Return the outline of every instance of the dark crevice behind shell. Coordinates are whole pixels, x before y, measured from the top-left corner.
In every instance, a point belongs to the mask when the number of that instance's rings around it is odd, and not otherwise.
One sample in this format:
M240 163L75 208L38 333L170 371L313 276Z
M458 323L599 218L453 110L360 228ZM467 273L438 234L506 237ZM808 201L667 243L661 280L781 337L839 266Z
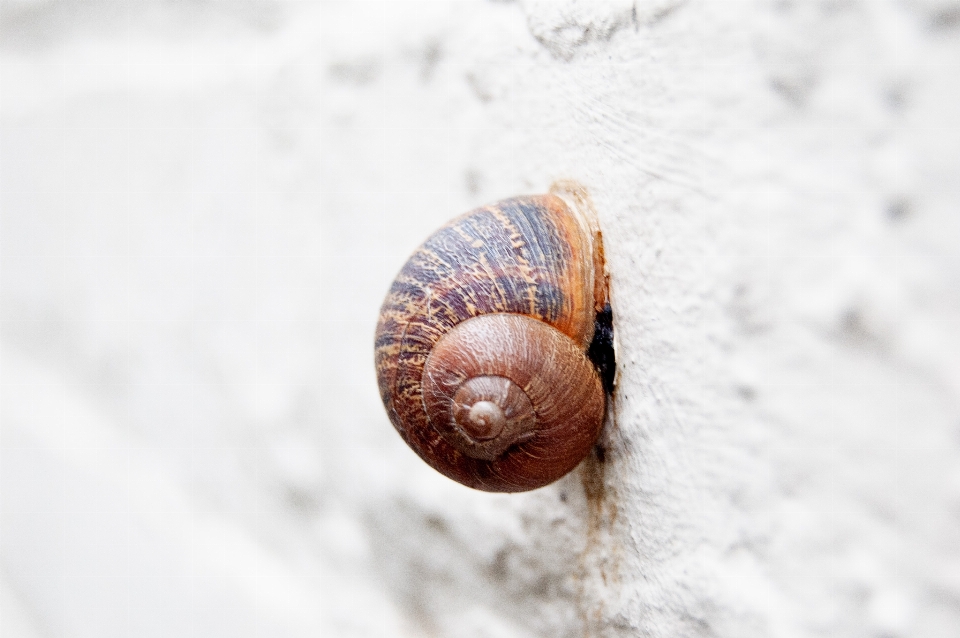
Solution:
M616 371L616 364L614 347L613 318L611 305L607 302L603 309L596 314L594 335L586 355L593 363L600 375L605 392L609 395L613 394Z

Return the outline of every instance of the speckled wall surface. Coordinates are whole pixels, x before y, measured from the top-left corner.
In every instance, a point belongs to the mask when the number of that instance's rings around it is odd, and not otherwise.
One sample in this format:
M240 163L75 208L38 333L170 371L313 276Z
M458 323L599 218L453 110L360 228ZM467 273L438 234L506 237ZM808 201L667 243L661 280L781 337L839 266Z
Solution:
M949 0L373 3L18 1L0 5L0 627L10 636L743 636L952 636L960 624L960 59L960 4ZM566 177L589 188L606 237L620 364L614 426L603 435L604 454L548 488L512 496L477 493L447 480L419 461L392 430L377 395L371 352L376 313L390 282L410 252L447 218L504 197L544 191Z

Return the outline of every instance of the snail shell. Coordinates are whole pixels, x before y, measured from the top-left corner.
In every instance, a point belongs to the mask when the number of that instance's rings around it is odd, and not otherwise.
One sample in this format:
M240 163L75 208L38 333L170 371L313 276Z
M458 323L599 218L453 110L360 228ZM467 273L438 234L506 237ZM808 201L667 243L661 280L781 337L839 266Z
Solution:
M542 487L569 472L588 454L604 422L605 394L599 375L585 353L592 340L597 312L607 303L600 236L559 197L551 194L512 198L470 212L450 222L427 239L402 268L382 305L375 341L377 375L381 396L393 425L411 448L436 470L465 485L487 491L514 492Z

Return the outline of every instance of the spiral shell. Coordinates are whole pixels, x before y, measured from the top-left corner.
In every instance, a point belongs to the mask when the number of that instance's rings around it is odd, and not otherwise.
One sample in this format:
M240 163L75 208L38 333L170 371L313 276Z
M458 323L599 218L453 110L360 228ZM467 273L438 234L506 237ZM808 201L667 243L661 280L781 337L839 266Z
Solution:
M572 470L590 450L604 421L605 395L598 373L584 353L592 341L596 315L606 302L600 236L559 197L551 194L513 198L471 211L441 228L417 249L396 277L382 306L375 341L377 375L381 396L393 425L411 448L440 473L471 487L488 491L523 491L546 485Z

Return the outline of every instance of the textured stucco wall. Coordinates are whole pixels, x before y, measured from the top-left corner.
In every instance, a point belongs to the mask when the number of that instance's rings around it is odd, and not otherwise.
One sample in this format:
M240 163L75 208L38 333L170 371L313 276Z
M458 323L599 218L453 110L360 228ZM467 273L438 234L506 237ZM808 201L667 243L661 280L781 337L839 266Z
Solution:
M0 628L15 635L340 636L952 636L960 625L960 58L960 3L943 0L388 3L20 2L0 4L0 279L3 411L0 435ZM563 177L588 186L606 236L621 367L613 427L602 438L604 453L553 486L522 495L488 495L457 486L423 465L391 429L376 394L371 338L381 297L410 250L450 216L503 197L544 190Z
M325 393L339 378L348 401L324 401L328 436L325 470L344 484L327 492L337 530L326 538L329 552L346 557L345 543L363 559L402 627L437 636L517 635L948 636L960 628L960 456L958 396L960 389L960 152L960 5L944 3L850 2L555 2L434 7L431 14L350 7L329 13L324 101L324 219L343 220L324 226L326 300L350 299L358 329L325 342ZM589 186L606 233L621 368L614 429L606 433L604 463L593 461L557 485L523 496L499 497L469 492L430 473L393 439L375 401L365 352L379 295L409 250L450 215L505 196L540 190L566 176ZM356 619L351 591L331 620L345 623L380 623L380 616ZM361 287L335 265L376 262Z

